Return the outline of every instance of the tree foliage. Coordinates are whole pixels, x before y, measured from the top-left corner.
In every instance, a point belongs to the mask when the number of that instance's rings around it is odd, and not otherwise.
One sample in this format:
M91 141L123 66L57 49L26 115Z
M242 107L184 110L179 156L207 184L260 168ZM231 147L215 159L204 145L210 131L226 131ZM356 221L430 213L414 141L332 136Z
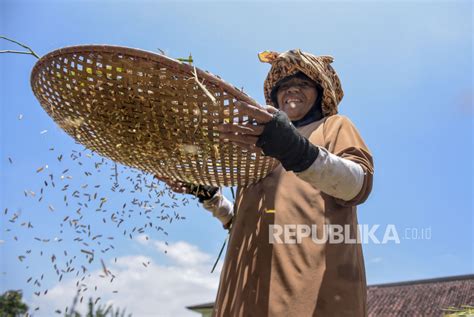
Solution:
M10 290L0 295L0 316L4 317L12 317L21 316L25 314L28 310L28 306L22 301L22 292L18 290Z

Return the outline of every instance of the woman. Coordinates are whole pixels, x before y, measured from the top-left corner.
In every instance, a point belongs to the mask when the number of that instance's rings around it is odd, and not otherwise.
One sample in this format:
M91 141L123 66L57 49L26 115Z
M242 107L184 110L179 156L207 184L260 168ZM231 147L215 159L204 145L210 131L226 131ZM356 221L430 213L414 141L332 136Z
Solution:
M253 123L244 125L224 124L219 127L220 137L248 149L260 148L264 154L275 158L282 163L260 182L238 189L234 207L216 188L207 187L199 192L191 191L189 185L168 182L177 192L193 192L214 215L227 227L232 223L228 247L214 309L214 316L366 316L366 280L361 244L352 242L357 236L356 206L366 200L372 188L373 163L371 154L357 130L348 118L338 115L337 107L343 96L339 78L330 64L333 59L328 56L315 56L295 49L281 54L269 52L260 55L262 61L268 62L272 65L264 84L266 101L273 106L257 107L242 103L237 104L238 110L253 119ZM324 238L328 225L346 229L344 241L335 242ZM307 228L312 228L311 238Z

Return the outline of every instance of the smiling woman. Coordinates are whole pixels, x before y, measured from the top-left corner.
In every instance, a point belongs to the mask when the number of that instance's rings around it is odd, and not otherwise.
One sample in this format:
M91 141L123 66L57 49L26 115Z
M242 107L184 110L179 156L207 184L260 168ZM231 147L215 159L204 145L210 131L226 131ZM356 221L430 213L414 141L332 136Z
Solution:
M274 89L272 90L271 97L273 104L277 106L288 115L289 119L297 126L299 125L296 121L311 117L313 121L322 118L321 107L321 102L322 90L321 86L312 80L302 72L299 72L294 75L285 78L276 84Z
M272 244L269 239L275 226L302 225L321 227L328 223L351 227L351 232L357 227L356 206L366 200L372 189L373 163L371 153L350 120L337 114L337 107L343 95L338 76L330 65L332 58L327 56L315 56L295 49L281 54L275 53L265 60L271 63L272 67L265 82L265 91L267 106L256 106L238 103L239 110L257 123L251 126L228 124L220 127L221 137L240 146L261 148L265 155L276 158L281 164L267 176L254 184L238 188L235 206L228 209L234 211L227 255L222 271L219 289L214 310L214 316L366 316L366 285L361 244L336 244L327 243L316 244L300 236L296 236L297 243Z

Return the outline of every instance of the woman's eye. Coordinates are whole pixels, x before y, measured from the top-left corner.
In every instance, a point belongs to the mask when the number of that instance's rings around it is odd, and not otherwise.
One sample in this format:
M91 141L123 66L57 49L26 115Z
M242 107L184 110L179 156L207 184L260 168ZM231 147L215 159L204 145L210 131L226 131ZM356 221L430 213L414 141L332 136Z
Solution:
M282 91L289 89L291 87L305 88L309 88L312 87L312 84L308 82L298 82L296 83L291 83L293 84L288 83L288 84L281 85L279 89Z

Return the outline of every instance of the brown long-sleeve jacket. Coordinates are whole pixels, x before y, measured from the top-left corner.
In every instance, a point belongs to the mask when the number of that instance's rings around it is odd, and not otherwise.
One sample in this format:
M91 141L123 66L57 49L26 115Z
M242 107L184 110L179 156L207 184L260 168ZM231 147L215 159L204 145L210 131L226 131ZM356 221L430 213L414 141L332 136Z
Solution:
M325 194L291 172L287 172L280 165L266 177L258 182L245 188L238 188L234 210L235 216L223 269L221 273L220 284L214 310L213 316L366 316L366 283L363 254L361 244L338 243L316 243L310 238L303 238L300 243L270 243L271 226L300 225L316 226L317 230L324 228L325 224L349 225L351 238L355 238L357 234L357 223L356 206L366 200L371 191L373 178L373 162L371 154L356 128L348 118L336 114L299 128L300 133L309 139L311 143L326 148L329 152L360 164L365 173L363 186L358 195L349 201L344 201ZM321 230L316 236L320 237Z

